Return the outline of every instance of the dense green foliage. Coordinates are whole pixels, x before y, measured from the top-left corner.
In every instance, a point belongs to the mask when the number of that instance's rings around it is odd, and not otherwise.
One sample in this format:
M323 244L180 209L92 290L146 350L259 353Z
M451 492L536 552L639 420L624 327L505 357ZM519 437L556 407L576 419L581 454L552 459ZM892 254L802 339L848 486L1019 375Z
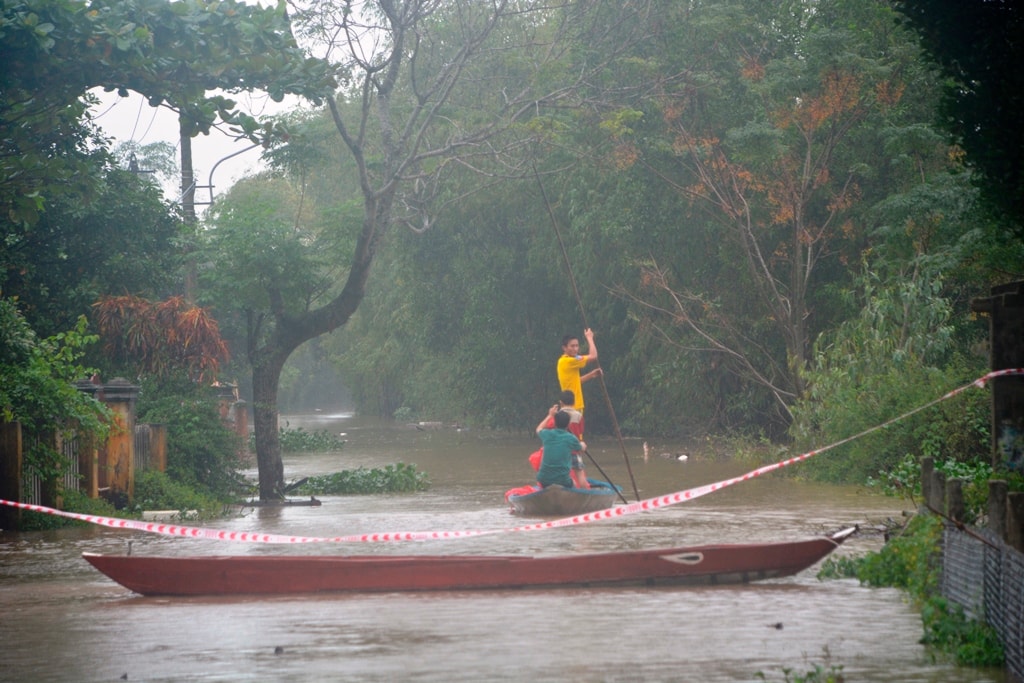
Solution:
M942 106L936 118L968 153L969 163L980 171L980 187L988 203L1007 224L1007 232L1016 231L1018 238L1024 236L1024 166L1021 161L1024 150L1024 132L1016 117L1024 107L1024 78L1019 66L1024 60L1024 49L1020 37L1024 32L1024 20L1018 3L983 0L899 0L893 4L921 36L923 46L948 77Z
M89 159L89 127L86 122L87 91L94 87L143 93L153 107L167 102L181 113L182 131L189 136L207 131L219 119L233 123L242 133L256 135L261 126L221 92L208 96L213 89L231 92L263 87L278 101L287 93L299 93L313 98L326 96L334 82L322 61L304 58L291 35L284 7L264 8L232 0L214 3L197 0L148 0L84 2L80 0L4 0L0 17L0 41L5 67L0 76L0 221L23 226L34 224L53 198L88 199L100 179Z
M588 324L597 331L611 406L626 433L683 436L715 431L797 439L798 445L817 446L857 434L983 374L986 358L972 351L987 330L968 313L969 301L997 279L1020 273L1021 244L1004 239L977 213L976 194L958 153L933 125L941 81L920 56L916 39L886 4L844 2L771 4L726 0L688 8L660 3L651 24L632 16L629 28L647 36L607 63L601 78L586 85L586 106L539 112L530 123L536 169L501 183L463 168L452 171L434 205L424 208L432 229L391 232L371 274L366 299L341 332L317 345L337 366L360 410L392 417L396 412L507 429L527 429L556 391L554 367L561 335L583 331L572 283L575 279ZM988 437L983 391L950 402L844 454L816 475L861 481L929 443L951 459L977 459ZM318 202L345 199L345 185L331 182L315 157L308 157L302 177ZM598 382L586 385L589 431L612 432L613 425ZM548 74L568 78L590 54L582 31L575 46ZM809 176L798 170L806 155L821 165ZM499 164L479 160L478 169L498 174ZM796 200L785 188L810 187ZM565 243L572 279L562 256L559 237ZM315 116L304 123L319 131Z
M21 316L14 302L0 297L0 421L20 423L27 448L26 466L45 480L53 478L63 472L66 466L63 455L53 448L52 435L68 436L73 432L105 438L107 410L91 396L78 390L74 383L90 375L91 371L79 363L87 348L97 337L87 334L85 319L81 317L74 328L45 339L39 339Z
M872 276L858 295L859 314L818 339L814 364L805 374L809 392L794 408L795 419L790 431L801 448L808 449L859 435L884 423L885 428L848 443L830 457L809 464L809 471L830 481L863 481L891 470L909 454L930 456L939 461L973 462L986 459L990 447L988 394L973 388L922 412L890 424L886 423L926 405L951 390L961 388L986 372L983 357L960 355L969 340L981 338L976 326L954 320L950 301L941 296L941 283L927 278L893 280L889 288L881 288Z
M937 453L934 468L943 474L947 481L958 478L963 482L962 491L964 506L964 517L961 521L970 524L974 524L985 516L988 510L989 480L994 478L994 471L991 465L983 459L973 460L942 459ZM903 497L914 503L922 502L921 480L922 474L920 457L909 454L894 465L878 472L877 477L868 477L866 483L888 495ZM1002 479L1009 479L1008 484L1009 490L1020 490L1020 477L1015 473L1003 473L998 476ZM925 451L930 442L924 443Z
M414 465L401 463L380 468L368 468L360 467L354 470L347 470L327 475L309 477L297 490L298 494L309 495L371 494L384 493L401 493L427 490L430 484L426 473L418 471Z
M896 587L906 590L918 601L938 593L940 579L938 562L943 526L942 520L936 516L920 515L913 518L906 528L892 537L878 553L871 553L861 560L857 569L857 578L867 585Z
M136 474L131 510L140 513L146 510L176 510L182 519L215 517L223 513L225 500L223 496L210 495L205 487L201 489L188 485L166 473L157 471L147 471Z
M50 335L73 326L78 317L89 313L92 305L100 296L131 291L141 296L162 297L172 291L178 281L178 245L181 234L181 225L173 209L162 202L155 186L129 171L118 169L107 155L94 151L92 174L95 195L88 201L58 195L49 201L47 208L29 228L9 224L0 246L0 289L6 297L17 297L26 318L39 335Z
M221 421L216 397L211 390L186 379L170 379L160 381L150 380L144 381L137 409L137 421L167 425L167 475L173 480L203 495L225 501L235 498L247 489L237 472L241 462L239 456L245 444Z
M108 517L115 517L124 516L122 512L117 510L113 504L102 498L90 498L81 491L71 490L63 492L63 509L81 514ZM90 523L50 514L25 511L22 516L20 531L34 531L54 529L77 526L82 528L92 526Z

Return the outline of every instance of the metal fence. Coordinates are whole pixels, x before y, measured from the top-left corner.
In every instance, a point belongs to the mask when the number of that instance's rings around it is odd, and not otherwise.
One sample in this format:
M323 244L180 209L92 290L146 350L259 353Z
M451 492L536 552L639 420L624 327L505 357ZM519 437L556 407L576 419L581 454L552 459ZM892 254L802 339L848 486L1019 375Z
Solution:
M79 450L78 440L73 437L60 440L61 451L66 465L61 482L62 490L79 490L80 474L79 460L78 456ZM23 474L21 483L22 497L22 502L34 505L42 505L42 482L35 472ZM37 436L28 446L36 446L40 442Z
M1024 681L1024 554L1009 546L988 530L980 529L968 533L947 526L943 539L942 592L944 597L962 606L967 614L977 619L985 621L994 628L1004 646L1007 670L1014 681Z
M73 436L60 440L61 451L66 465L60 485L63 491L80 491L81 476L79 454L79 440ZM141 472L151 468L152 429L150 424L137 424L134 431L134 463L135 472ZM42 505L42 483L39 476L34 472L24 472L21 484L22 502L34 505ZM37 437L32 445L38 444Z

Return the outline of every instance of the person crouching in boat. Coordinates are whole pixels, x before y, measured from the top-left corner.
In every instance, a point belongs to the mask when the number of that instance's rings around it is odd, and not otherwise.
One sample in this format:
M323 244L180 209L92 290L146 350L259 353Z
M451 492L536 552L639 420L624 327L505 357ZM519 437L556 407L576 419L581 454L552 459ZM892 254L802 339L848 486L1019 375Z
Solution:
M570 420L567 430L582 441L583 437L582 429L583 425L582 414L574 408L575 398L574 392L566 390L559 395L559 409L569 414ZM579 451L574 451L572 467L570 473L576 488L591 488L585 473L582 456ZM550 415L544 425L545 430L555 428L554 417ZM536 457L536 465L533 461L533 456L531 456L531 464L535 470L539 469L540 463L540 457ZM538 450L537 454L542 453Z
M537 481L544 488L557 483L565 488L574 488L574 483L571 475L573 463L573 451L584 451L587 446L568 430L571 415L560 408L560 404L555 404L549 411L547 416L538 424L535 431L541 440L543 448L543 453L540 467L537 473ZM550 418L554 418L554 429L545 428Z

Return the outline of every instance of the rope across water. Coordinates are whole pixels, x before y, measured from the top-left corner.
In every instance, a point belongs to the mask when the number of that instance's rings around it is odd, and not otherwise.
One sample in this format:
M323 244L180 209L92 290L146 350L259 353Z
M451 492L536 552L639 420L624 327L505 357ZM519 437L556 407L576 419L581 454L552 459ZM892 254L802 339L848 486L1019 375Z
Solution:
M82 514L0 499L0 504L25 510L67 518L112 528L133 530L162 535L232 542L278 544L343 543L370 543L461 539L499 534L527 532L579 525L656 510L696 499L728 487L801 462L877 431L953 397L973 387L984 387L992 378L1014 375L1024 375L1024 369L1008 369L991 372L928 403L873 427L824 447L755 469L740 476L591 513L532 524L484 530L404 531L347 535L329 537L280 535L230 531Z

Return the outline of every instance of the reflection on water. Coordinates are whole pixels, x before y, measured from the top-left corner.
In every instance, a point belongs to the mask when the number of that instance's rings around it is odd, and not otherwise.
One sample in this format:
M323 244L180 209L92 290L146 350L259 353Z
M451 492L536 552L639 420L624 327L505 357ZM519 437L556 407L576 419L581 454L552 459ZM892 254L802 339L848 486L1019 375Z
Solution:
M802 538L857 523L869 527L902 513L901 503L854 489L807 484L772 475L656 512L577 527L434 542L289 547L170 538L94 527L0 537L0 640L6 647L0 680L67 681L155 681L479 681L483 680L598 681L719 681L784 680L783 666L804 673L816 666L842 666L848 681L1003 682L1002 672L966 670L932 662L920 644L921 620L897 590L863 588L854 581L818 582L811 571L792 578L747 586L708 588L527 590L475 593L347 595L261 599L161 599L136 597L96 572L80 558L81 552L123 552L131 539L133 553L166 555L252 553L574 553L668 545ZM531 480L526 457L537 445L530 435L513 436L452 430L418 430L353 418L319 415L289 418L291 426L344 432L348 443L340 453L286 456L285 473L289 480L361 466L372 467L403 461L428 473L433 487L423 494L383 496L322 496L322 507L245 508L232 517L203 524L233 530L309 536L334 536L370 532L512 528L529 521L511 516L502 502L504 490ZM744 465L703 460L695 451L687 462L655 457L643 462L639 444L627 443L640 496L649 497L729 478L750 469ZM593 440L590 449L610 478L631 495L632 486L618 442ZM858 555L882 543L877 535L863 532L837 552Z

